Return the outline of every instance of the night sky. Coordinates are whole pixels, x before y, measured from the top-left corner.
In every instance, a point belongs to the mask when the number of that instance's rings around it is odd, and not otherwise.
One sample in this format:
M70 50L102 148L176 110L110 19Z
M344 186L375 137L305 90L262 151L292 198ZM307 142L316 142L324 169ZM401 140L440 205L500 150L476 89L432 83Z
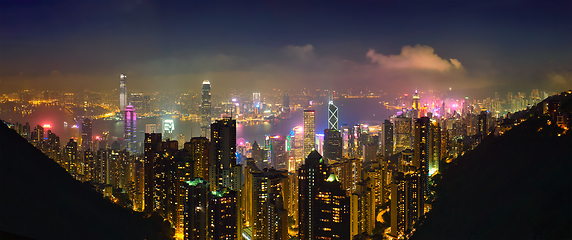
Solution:
M158 90L198 90L203 79L211 80L213 91L233 89L259 91L275 88L314 87L321 88L372 87L398 91L410 91L414 89L493 89L521 91L537 88L552 91L561 91L572 88L572 1L381 1L264 1L63 1L2 1L0 7L0 93L8 93L23 89L74 91L88 89L100 91L118 88L120 72L128 75L128 89L147 91Z

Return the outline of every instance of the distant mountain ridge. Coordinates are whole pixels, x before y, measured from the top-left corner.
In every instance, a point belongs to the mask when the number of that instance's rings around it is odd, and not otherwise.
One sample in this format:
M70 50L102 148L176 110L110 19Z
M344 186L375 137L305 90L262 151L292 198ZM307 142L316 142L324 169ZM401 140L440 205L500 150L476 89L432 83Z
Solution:
M502 136L498 137L489 136L478 147L459 158L445 170L436 187L437 197L432 209L411 239L572 239L572 133L569 129L565 135L563 129L553 124L549 125L551 118L543 114L539 105L524 114L527 120L516 126ZM569 116L572 108L572 93L547 99L560 101L560 109Z
M172 233L169 224L165 222L158 215L145 218L142 213L132 212L106 200L88 183L83 183L75 180L61 167L0 121L0 232L5 232L4 237L12 234L35 239L171 239Z

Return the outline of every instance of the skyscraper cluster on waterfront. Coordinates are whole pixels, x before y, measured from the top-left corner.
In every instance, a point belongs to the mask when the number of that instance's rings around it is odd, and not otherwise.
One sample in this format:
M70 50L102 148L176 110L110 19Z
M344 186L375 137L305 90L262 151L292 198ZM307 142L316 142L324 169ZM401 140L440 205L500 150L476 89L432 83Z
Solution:
M124 138L110 138L109 132L94 137L92 119L86 117L81 120L81 133L78 125L72 125L71 139L61 142L49 125L33 127L16 123L10 126L67 170L77 180L90 182L105 196L125 207L148 214L157 213L170 223L178 239L290 239L296 235L299 239L359 239L381 232L387 238L407 238L415 232L416 225L431 208L433 199L432 178L440 172L441 166L479 144L490 134L501 134L515 123L484 107L495 104L485 101L445 99L429 103L421 91L401 100L399 112L377 125L359 124L350 125L339 122L344 113L335 103L337 98L331 93L327 93L327 119L316 119L317 105L295 104L296 108L291 108L290 92L280 92L276 100L279 104L269 103L260 93L248 94L247 104L233 96L227 103L219 104L215 115L211 95L211 83L207 80L202 83L196 119L200 122L200 136L187 138L175 132L174 118L157 117L157 123L147 124L141 151L137 139L136 120L139 116L133 102L128 102L125 81L127 76L120 74L120 98ZM251 121L271 121L272 117L289 117L292 111L301 111L301 124L284 135L268 135L252 144L244 139L237 139L237 122L245 119L244 114L252 114ZM563 124L568 118L558 113L558 102L549 102L543 111L552 115L555 124ZM136 105L145 106L145 95L132 94L131 99L136 101ZM316 132L316 121L327 121L327 128Z

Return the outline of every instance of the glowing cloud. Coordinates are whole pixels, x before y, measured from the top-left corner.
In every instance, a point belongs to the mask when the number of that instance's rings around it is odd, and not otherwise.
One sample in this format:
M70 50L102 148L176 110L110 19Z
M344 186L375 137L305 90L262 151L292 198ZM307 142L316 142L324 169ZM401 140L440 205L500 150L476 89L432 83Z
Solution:
M454 69L461 69L463 68L460 62L456 59L450 59L449 61L438 56L432 47L417 44L413 47L409 46L403 46L400 55L385 55L375 52L375 50L371 49L367 52L366 56L371 59L371 63L378 63L381 67L389 69L417 69L436 70L442 72L448 71Z

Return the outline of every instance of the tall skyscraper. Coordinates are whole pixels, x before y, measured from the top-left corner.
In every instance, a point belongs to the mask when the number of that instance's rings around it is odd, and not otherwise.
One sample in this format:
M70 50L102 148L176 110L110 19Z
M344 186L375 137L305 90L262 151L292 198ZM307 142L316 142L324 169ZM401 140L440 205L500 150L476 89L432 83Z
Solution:
M226 187L234 190L234 186L237 176L232 176L231 172L236 165L236 120L230 119L222 119L214 122L211 126L211 141L210 158L209 177L212 191L216 191L220 187Z
M286 90L283 94L283 101L282 108L284 113L286 114L290 114L290 100L289 95L287 91Z
M202 91L201 114L201 131L202 136L207 137L211 136L210 135L210 128L212 120L211 111L212 113L211 92L211 86L210 81L206 80L204 80L202 86Z
M324 140L323 153L327 163L328 163L332 160L340 160L342 157L342 138L341 133L339 130L331 129L325 129L324 132Z
M135 108L130 105L125 108L124 113L124 134L125 148L132 154L136 154L137 152L137 147L138 149L136 138L136 117Z
M382 125L381 138L381 150L386 159L390 157L393 153L393 134L393 125L390 121L386 119Z
M398 172L394 173L391 185L391 230L390 235L396 238L401 238L408 232L412 230L415 223L423 214L423 207L424 203L423 196L423 191L419 182L421 177L419 172L407 172L409 173Z
M419 114L420 107L419 102L420 99L418 94L417 90L416 90L413 96L412 105L412 118L415 119L420 117Z
M174 123L175 122L171 119L165 119L163 122L163 137L165 140L170 139L168 140L173 139L173 133L175 128Z
M255 114L260 114L260 110L262 106L261 107L260 97L260 93L255 93L257 92L253 93L253 109Z
M145 180L144 189L144 212L148 213L152 213L155 209L156 204L154 199L155 181L155 165L161 156L162 148L162 137L161 133L146 133L145 135L144 152L145 156L144 163Z
M120 111L122 111L126 108L128 101L127 97L126 84L126 74L125 76L122 72L120 75L120 100L119 107Z
M428 190L428 186L429 164L430 158L431 124L429 117L422 117L415 120L414 149L414 155L413 164L421 174L421 178L419 182L425 196L427 196Z
M328 104L328 129L331 129L338 130L338 108L333 102L333 98L331 95Z
M302 126L297 126L292 129L290 135L291 144L290 145L290 156L294 158L294 161L300 163L305 158L304 153L304 131Z
M315 149L315 111L313 110L304 110L303 120L304 124L303 131L304 129L304 156L308 156L309 155L311 151Z
M395 153L400 152L406 149L411 149L412 147L411 141L412 133L412 119L402 116L397 117L393 118L394 122L394 130L395 138L394 136L395 144Z
M270 166L278 170L287 170L288 168L288 154L286 150L285 140L282 136L276 135L278 136L266 136L269 137L269 141L268 141L270 145L269 147L270 153Z
M299 198L298 202L299 206L298 212L299 222L299 240L307 240L316 239L317 228L319 219L317 218L318 212L323 210L318 208L316 201L319 189L323 186L328 175L328 167L323 163L322 156L317 151L313 150L307 157L304 164L298 169L299 193Z
M82 123L82 150L85 151L89 149L93 149L92 142L93 141L92 136L92 123L91 119L87 118L85 118Z
M441 141L442 140L441 135L441 128L437 121L431 120L430 127L429 151L429 155L428 174L432 175L439 171L439 165L441 158L441 150L442 146Z
M252 172L251 200L252 206L252 227L253 239L284 239L282 236L287 233L288 217L286 206L288 196L287 191L289 190L288 183L288 173L285 171L279 171L272 169L266 169L262 172Z

